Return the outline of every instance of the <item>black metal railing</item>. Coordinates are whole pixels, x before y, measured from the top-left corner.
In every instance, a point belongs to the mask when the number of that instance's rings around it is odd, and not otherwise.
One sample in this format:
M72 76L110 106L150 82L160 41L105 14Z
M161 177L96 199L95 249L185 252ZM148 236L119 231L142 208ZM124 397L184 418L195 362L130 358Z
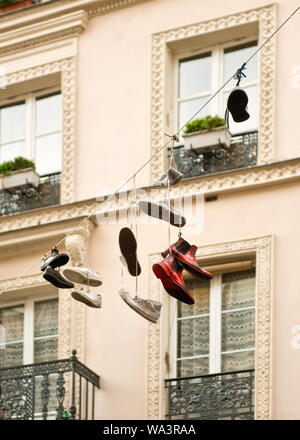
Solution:
M165 385L168 390L169 404L169 411L167 418L173 420L249 420L254 419L254 370L248 370L246 371L216 374L201 376L165 380Z
M235 169L256 166L257 162L258 132L255 131L234 135L231 140L231 145L229 149L222 148L204 153L200 154L192 150L188 150L182 145L174 147L174 157L178 170L183 173L185 178L197 177L203 175Z
M48 206L55 205L60 203L60 195L61 173L53 173L40 177L40 182L37 188L30 186L22 187L15 189L12 191L4 190L0 190L0 215L6 216L16 214L25 211Z
M76 356L76 350L73 350L71 358L62 360L52 361L1 369L0 383L1 387L0 407L4 415L4 419L19 419L24 420L41 419L45 420L50 419L94 419L95 405L95 387L100 389L100 377L79 361ZM70 405L66 409L66 382L68 382L70 389Z

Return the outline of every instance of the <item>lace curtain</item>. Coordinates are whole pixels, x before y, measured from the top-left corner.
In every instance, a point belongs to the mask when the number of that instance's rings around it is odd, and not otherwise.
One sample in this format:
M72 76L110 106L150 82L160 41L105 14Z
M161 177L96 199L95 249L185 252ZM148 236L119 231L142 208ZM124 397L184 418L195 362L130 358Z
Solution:
M40 362L53 360L57 359L58 351L58 299L54 299L48 301L36 302L34 306L34 362Z
M2 327L2 338L0 337L1 346L0 355L0 368L2 368L19 365L23 364L23 339L24 317L24 305L0 309L0 320ZM5 333L5 340L3 340L4 331Z

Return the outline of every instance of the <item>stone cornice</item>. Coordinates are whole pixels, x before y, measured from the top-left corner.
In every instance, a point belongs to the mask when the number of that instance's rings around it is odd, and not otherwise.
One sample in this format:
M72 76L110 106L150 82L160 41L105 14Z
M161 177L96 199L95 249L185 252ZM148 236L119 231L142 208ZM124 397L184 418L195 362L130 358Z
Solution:
M288 183L300 180L300 158L290 160L261 166L253 168L228 171L212 175L208 175L183 181L180 190L178 186L171 188L170 194L172 199L180 196L180 192L182 197L202 193L206 195L214 195L262 188L278 184ZM3 234L14 231L19 231L26 228L40 227L44 225L54 225L57 230L57 224L73 220L74 228L85 216L99 212L112 212L116 211L115 201L113 199L102 206L102 202L95 199L90 199L61 205L57 205L25 212L10 216L0 218L0 233L4 241ZM121 200L118 205L118 209L127 209L131 206L131 202L125 197L121 197ZM163 196L162 190L156 190L155 197L158 199ZM146 191L150 196L150 189ZM96 219L92 216L95 225Z

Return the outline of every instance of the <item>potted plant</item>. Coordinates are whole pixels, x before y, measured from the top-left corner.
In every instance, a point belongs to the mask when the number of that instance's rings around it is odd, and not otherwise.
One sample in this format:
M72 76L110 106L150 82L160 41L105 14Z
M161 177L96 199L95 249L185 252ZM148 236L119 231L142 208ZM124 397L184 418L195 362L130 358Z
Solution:
M18 156L14 160L1 163L0 166L0 189L5 190L11 190L23 186L31 185L35 187L39 186L39 176L35 170L35 166L33 162L25 158Z
M38 2L34 0L0 0L0 14L3 14L17 9L21 9L32 5Z
M185 148L195 151L199 154L214 150L221 148L230 148L231 134L225 124L225 120L216 115L213 117L209 115L200 119L196 119L187 124L183 135Z

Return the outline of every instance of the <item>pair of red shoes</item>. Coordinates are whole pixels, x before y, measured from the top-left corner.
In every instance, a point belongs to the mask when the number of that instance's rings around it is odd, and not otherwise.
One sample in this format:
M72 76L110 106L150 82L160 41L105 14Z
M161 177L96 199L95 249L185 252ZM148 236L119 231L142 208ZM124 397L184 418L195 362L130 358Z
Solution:
M166 291L173 297L187 304L194 304L195 301L191 294L187 291L185 284L182 278L182 271L185 269L194 276L206 279L210 279L214 276L209 272L200 268L197 263L195 256L197 248L195 245L191 245L181 237L177 242L170 246L170 248L161 254L164 258L164 260L153 265L152 269L156 277L161 280Z

